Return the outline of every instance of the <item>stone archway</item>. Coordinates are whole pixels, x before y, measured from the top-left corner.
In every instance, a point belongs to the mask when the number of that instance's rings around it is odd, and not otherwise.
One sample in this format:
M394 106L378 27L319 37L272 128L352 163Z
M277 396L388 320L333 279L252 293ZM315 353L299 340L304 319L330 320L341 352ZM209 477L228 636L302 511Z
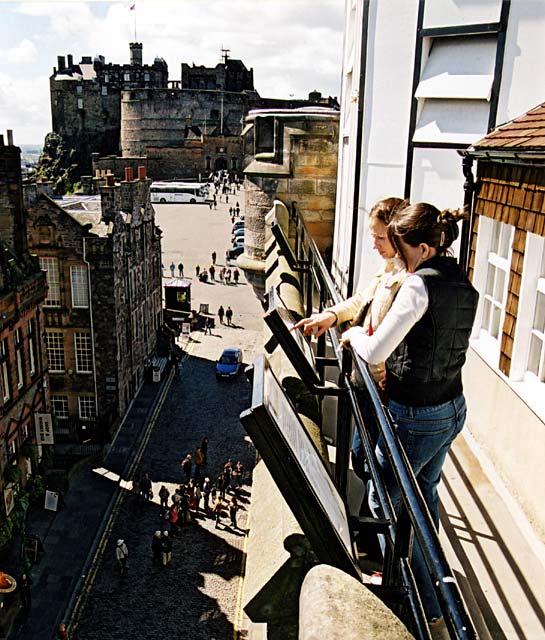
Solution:
M214 166L214 170L217 171L223 170L227 169L227 161L225 157L217 157L215 160Z

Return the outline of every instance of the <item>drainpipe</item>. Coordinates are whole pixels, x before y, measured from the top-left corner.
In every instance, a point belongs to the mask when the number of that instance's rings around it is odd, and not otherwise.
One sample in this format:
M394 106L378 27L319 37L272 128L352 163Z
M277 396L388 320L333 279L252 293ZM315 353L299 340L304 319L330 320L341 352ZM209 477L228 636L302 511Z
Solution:
M473 158L468 152L459 152L462 156L462 170L465 178L464 187L464 208L468 215L468 219L463 220L461 235L459 263L463 270L467 273L469 266L469 253L471 237L471 231L473 227L474 213L473 208L474 194L476 189L476 185L472 170Z
M91 337L92 345L93 371L93 377L95 397L95 409L97 425L98 428L99 411L98 402L97 377L96 366L95 343L92 298L91 275L91 266L87 259L86 250L86 238L83 236L83 262L87 265L88 285L89 310L90 316Z

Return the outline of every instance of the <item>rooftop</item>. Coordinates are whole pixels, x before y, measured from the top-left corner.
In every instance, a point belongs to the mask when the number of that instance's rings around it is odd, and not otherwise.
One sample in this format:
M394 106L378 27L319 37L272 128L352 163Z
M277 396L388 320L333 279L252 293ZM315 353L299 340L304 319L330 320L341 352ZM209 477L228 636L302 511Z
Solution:
M521 116L499 127L471 146L475 149L498 149L508 151L514 149L522 149L525 151L541 151L545 150L545 103L542 103Z

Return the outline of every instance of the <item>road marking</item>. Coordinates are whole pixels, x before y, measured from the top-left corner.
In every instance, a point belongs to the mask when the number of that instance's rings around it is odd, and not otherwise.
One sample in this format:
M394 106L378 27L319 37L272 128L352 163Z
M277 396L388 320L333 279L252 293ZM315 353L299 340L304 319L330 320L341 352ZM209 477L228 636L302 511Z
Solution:
M106 547L117 516L120 510L122 504L129 491L121 490L118 484L118 494L112 508L102 535L93 557L81 591L77 598L70 620L68 627L69 632L72 633L77 629L89 595L93 586ZM132 479L134 471L140 462L156 422L158 416L172 382L174 373L172 368L146 429L144 436L128 472L128 479Z

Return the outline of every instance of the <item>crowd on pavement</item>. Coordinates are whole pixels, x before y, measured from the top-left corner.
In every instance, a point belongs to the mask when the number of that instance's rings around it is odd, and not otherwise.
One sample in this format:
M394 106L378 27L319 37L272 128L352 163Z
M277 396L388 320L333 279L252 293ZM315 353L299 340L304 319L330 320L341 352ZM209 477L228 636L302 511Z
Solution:
M205 435L193 454L187 452L180 464L182 476L181 481L172 493L164 483L158 491L159 503L159 523L151 538L151 552L154 564L167 568L172 563L173 542L180 534L183 527L187 527L198 517L214 519L216 528L230 526L233 531L238 530L237 513L241 509L240 494L243 486L245 470L243 463L239 460L235 463L230 457L223 465L222 470L214 481L203 473L208 461L208 439ZM141 476L135 475L132 481L132 491L134 503L146 504L153 500L153 483L148 472L144 472ZM115 557L119 575L125 575L129 550L124 540L118 539L115 550ZM229 526L222 521L229 516Z

